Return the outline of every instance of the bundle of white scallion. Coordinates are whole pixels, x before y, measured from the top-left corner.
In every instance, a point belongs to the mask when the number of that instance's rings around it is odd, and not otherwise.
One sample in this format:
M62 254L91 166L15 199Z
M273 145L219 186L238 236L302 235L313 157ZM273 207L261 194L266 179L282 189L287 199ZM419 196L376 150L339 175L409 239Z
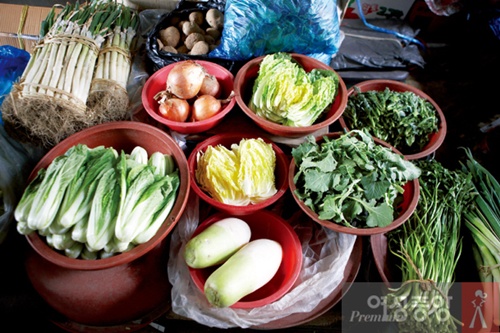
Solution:
M89 94L87 106L95 116L98 123L115 120L122 120L128 117L129 98L127 90L127 86L129 75L131 70L132 56L139 20L137 13L126 6L121 4L114 4L116 11L120 13L106 37L99 54L96 67Z
M458 332L459 321L451 314L448 298L455 276L455 270L462 251L461 223L463 215L470 207L473 195L473 191L469 176L460 170L449 170L435 160L420 160L415 163L423 171L419 178L420 196L416 209L409 219L399 228L389 234L389 249L400 261L399 267L403 283L397 288L390 288L386 297L386 304L399 328L398 332Z
M47 168L40 169L37 175L28 185L14 211L18 232L22 234L37 232L44 237L50 246L72 258L91 259L106 258L126 251L151 239L166 219L176 200L180 181L178 172L172 155L156 152L149 155L143 147L137 145L129 155L122 151L118 153L114 148L101 146L90 148L81 143L70 148L66 153L55 158Z
M489 170L482 165L474 158L470 149L465 149L467 160L462 165L464 171L469 172L472 176L472 182L477 193L474 199L474 204L472 209L465 214L465 224L470 232L473 242L473 252L475 261L478 268L479 276L480 280L486 283L484 288L500 288L500 185L498 181ZM495 291L491 290L487 294L494 295ZM498 313L496 318L500 318L500 313ZM500 289L496 291L500 295Z
M77 2L73 4L68 3L60 10L55 5L41 24L40 34L41 40L37 45L20 79L4 102L3 117L6 125L15 128L17 132L24 132L21 138L48 146L53 146L63 139L79 130L97 124L95 115L87 106L91 84L94 79L97 61L102 47L108 37L115 31L127 31L137 26L137 20L128 7L118 4L113 0L92 0L81 5ZM113 67L113 71L124 71L124 73L113 73L114 77L128 76L131 69L122 65Z

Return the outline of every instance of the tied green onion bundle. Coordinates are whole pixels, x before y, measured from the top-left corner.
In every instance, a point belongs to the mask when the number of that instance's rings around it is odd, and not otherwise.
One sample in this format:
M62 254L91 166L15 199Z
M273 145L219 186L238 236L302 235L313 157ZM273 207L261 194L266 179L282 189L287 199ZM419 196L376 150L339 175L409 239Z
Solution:
M454 280L454 272L462 251L461 222L463 214L468 211L473 195L470 177L466 172L448 170L435 160L418 160L417 165L422 171L419 181L420 185L420 198L415 211L405 224L399 229L389 234L389 249L400 261L399 266L402 278L402 285L398 288L390 288L386 298L387 306L392 312L394 319L398 322L399 332L458 332L457 327L458 322L450 313L448 294Z
M137 245L149 241L156 233L167 217L175 203L180 182L178 171L171 155L155 152L149 156L144 148L138 146L129 154L100 146L92 148L79 144L70 148L66 153L55 158L47 168L42 168L26 188L14 212L18 233L27 234L35 231L44 236L48 245L72 258L93 259L108 257L129 250Z
M479 277L482 282L493 282L493 285L500 286L500 185L497 179L493 176L491 172L475 160L470 150L465 149L467 160L462 166L463 172L469 172L472 176L472 183L477 194L474 199L474 204L471 210L465 214L465 224L469 231L473 240L473 252L475 261L478 268Z
M137 13L124 5L113 3L112 5L119 14L116 19L114 25L106 36L99 53L94 74L90 88L87 105L97 119L95 121L99 123L106 121L127 119L128 114L129 100L127 90L128 78L131 70L132 54L139 21Z
M130 47L136 33L138 19L131 9L112 0L94 0L86 3L67 4L57 13L55 5L40 26L40 40L35 48L18 84L15 84L11 92L4 101L2 116L6 127L13 128L20 141L29 141L49 147L53 146L66 137L84 128L101 123L106 120L123 120L129 101L124 87L130 72ZM125 102L105 103L96 104L96 100L102 97L102 91L109 91L121 97ZM98 85L93 89L96 93L89 101L91 86L94 80L107 79L108 85ZM99 71L100 66L107 68L106 74ZM103 47L109 44L108 52L102 53ZM98 67L98 59L103 57L110 60L100 62ZM120 108L120 113L116 116L116 108ZM119 106L111 108L115 104Z

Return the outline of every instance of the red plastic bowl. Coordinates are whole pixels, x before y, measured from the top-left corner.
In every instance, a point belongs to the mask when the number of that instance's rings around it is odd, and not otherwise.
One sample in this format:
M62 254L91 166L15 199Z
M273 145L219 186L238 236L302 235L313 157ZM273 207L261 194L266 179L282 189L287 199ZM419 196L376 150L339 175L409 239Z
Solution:
M204 132L214 127L221 122L226 115L231 111L236 103L235 98L231 98L230 102L223 105L222 110L214 116L205 120L193 122L189 121L183 122L178 122L169 120L163 117L159 113L159 104L154 98L155 95L166 88L166 80L170 71L178 63L173 63L162 68L150 76L143 87L142 94L142 103L144 108L153 119L173 130L183 134L190 134ZM216 77L220 83L221 91L220 99L224 99L228 97L233 90L233 84L234 76L229 70L215 63L202 60L193 60L197 63L201 65L206 69L208 73Z
M438 132L430 134L428 144L420 152L409 154L402 152L407 160L412 160L419 159L427 156L433 153L440 147L444 140L447 132L447 127L446 120L442 111L438 104L429 96L419 89L415 87L405 83L393 80L367 80L359 83L350 88L347 93L348 97L357 93L358 89L360 92L375 91L383 91L388 87L391 91L400 92L409 91L430 102L437 112L439 119ZM343 116L341 116L338 121L344 130L349 131L349 126Z
M238 144L242 139L259 138L259 136L250 135L246 135L238 133L226 133L215 135L199 143L190 154L188 160L188 164L191 181L191 188L199 197L213 207L222 212L232 215L240 216L250 214L267 207L276 202L286 191L288 187L287 173L289 161L283 151L273 142L267 138L261 137L265 142L271 144L275 152L276 157L275 178L275 185L278 192L270 198L259 203L242 206L238 206L225 204L213 198L198 186L195 174L197 167L197 155L200 151L204 152L209 146L214 146L221 145L229 149L232 144Z
M260 64L265 56L260 56L248 62L237 72L234 83L234 88L236 101L238 105L246 115L252 119L260 128L274 135L286 137L299 137L309 135L334 123L342 114L347 104L347 89L343 80L339 75L338 93L329 111L316 121L313 125L305 127L294 127L278 124L259 116L247 106L252 94L253 85L258 75ZM291 56L296 61L308 72L315 68L330 70L335 72L332 68L321 62L315 59L304 55L292 53Z
M288 181L290 190L295 200L299 206L312 220L329 229L339 232L361 236L371 235L385 233L398 227L404 223L413 213L417 206L420 194L420 187L418 179L408 182L403 186L404 190L401 202L396 209L399 213L398 217L390 224L384 227L379 227L361 228L349 227L327 220L323 220L318 217L318 214L311 210L295 193L297 188L294 182L294 178L297 169L295 164L295 160L292 158L289 167ZM321 142L324 136L331 138L336 138L345 133L339 132L333 132L316 138L316 142ZM373 138L376 143L389 148L395 152L401 154L399 151L385 142L377 138Z
M240 218L249 224L251 231L251 240L266 238L279 242L283 250L283 258L280 266L276 274L266 285L246 296L236 303L231 306L231 308L244 308L246 309L260 307L271 303L278 300L290 290L296 281L300 273L302 265L302 249L300 241L295 231L288 222L275 213L265 210L260 210ZM193 281L199 290L203 293L205 281L208 277L218 266L202 269L197 269L189 268L190 274ZM200 224L191 237L194 237L210 225L230 215L219 212L211 216Z
M382 281L386 284L387 287L391 288L391 283L396 281L393 276L393 267L397 267L398 263L394 260L395 258L391 255L388 244L388 239L386 234L379 234L375 235L370 235L370 246L372 250L373 259L377 270L380 276Z

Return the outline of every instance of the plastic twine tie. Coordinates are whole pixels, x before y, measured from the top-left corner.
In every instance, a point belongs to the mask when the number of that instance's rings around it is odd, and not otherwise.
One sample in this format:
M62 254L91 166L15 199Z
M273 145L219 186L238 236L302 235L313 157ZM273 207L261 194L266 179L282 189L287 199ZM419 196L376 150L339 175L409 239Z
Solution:
M396 31L376 26L367 22L361 7L361 2L360 0L356 0L356 2L360 18L364 24L364 25L373 30L381 32L386 33L392 34L398 37L418 45L424 50L426 49L425 45L421 42L413 37L402 34Z
M27 16L28 10L29 10L29 6L28 5L24 5L22 9L17 34L18 41L19 43L20 49L25 50L24 39L23 41L22 35Z

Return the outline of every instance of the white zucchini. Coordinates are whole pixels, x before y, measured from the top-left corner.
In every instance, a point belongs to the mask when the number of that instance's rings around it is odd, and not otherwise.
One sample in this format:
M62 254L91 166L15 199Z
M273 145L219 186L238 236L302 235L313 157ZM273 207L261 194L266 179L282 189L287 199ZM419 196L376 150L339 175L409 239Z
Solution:
M273 240L263 238L254 240L245 245L212 273L207 279L204 286L204 293L210 303L217 307L229 307L244 297L250 294L266 284L272 279L278 270L282 260L282 248L280 244Z
M247 223L239 218L229 217L215 222L187 242L184 252L184 257L188 266L194 268L204 268L222 263L226 260L244 245L250 241L251 231Z

